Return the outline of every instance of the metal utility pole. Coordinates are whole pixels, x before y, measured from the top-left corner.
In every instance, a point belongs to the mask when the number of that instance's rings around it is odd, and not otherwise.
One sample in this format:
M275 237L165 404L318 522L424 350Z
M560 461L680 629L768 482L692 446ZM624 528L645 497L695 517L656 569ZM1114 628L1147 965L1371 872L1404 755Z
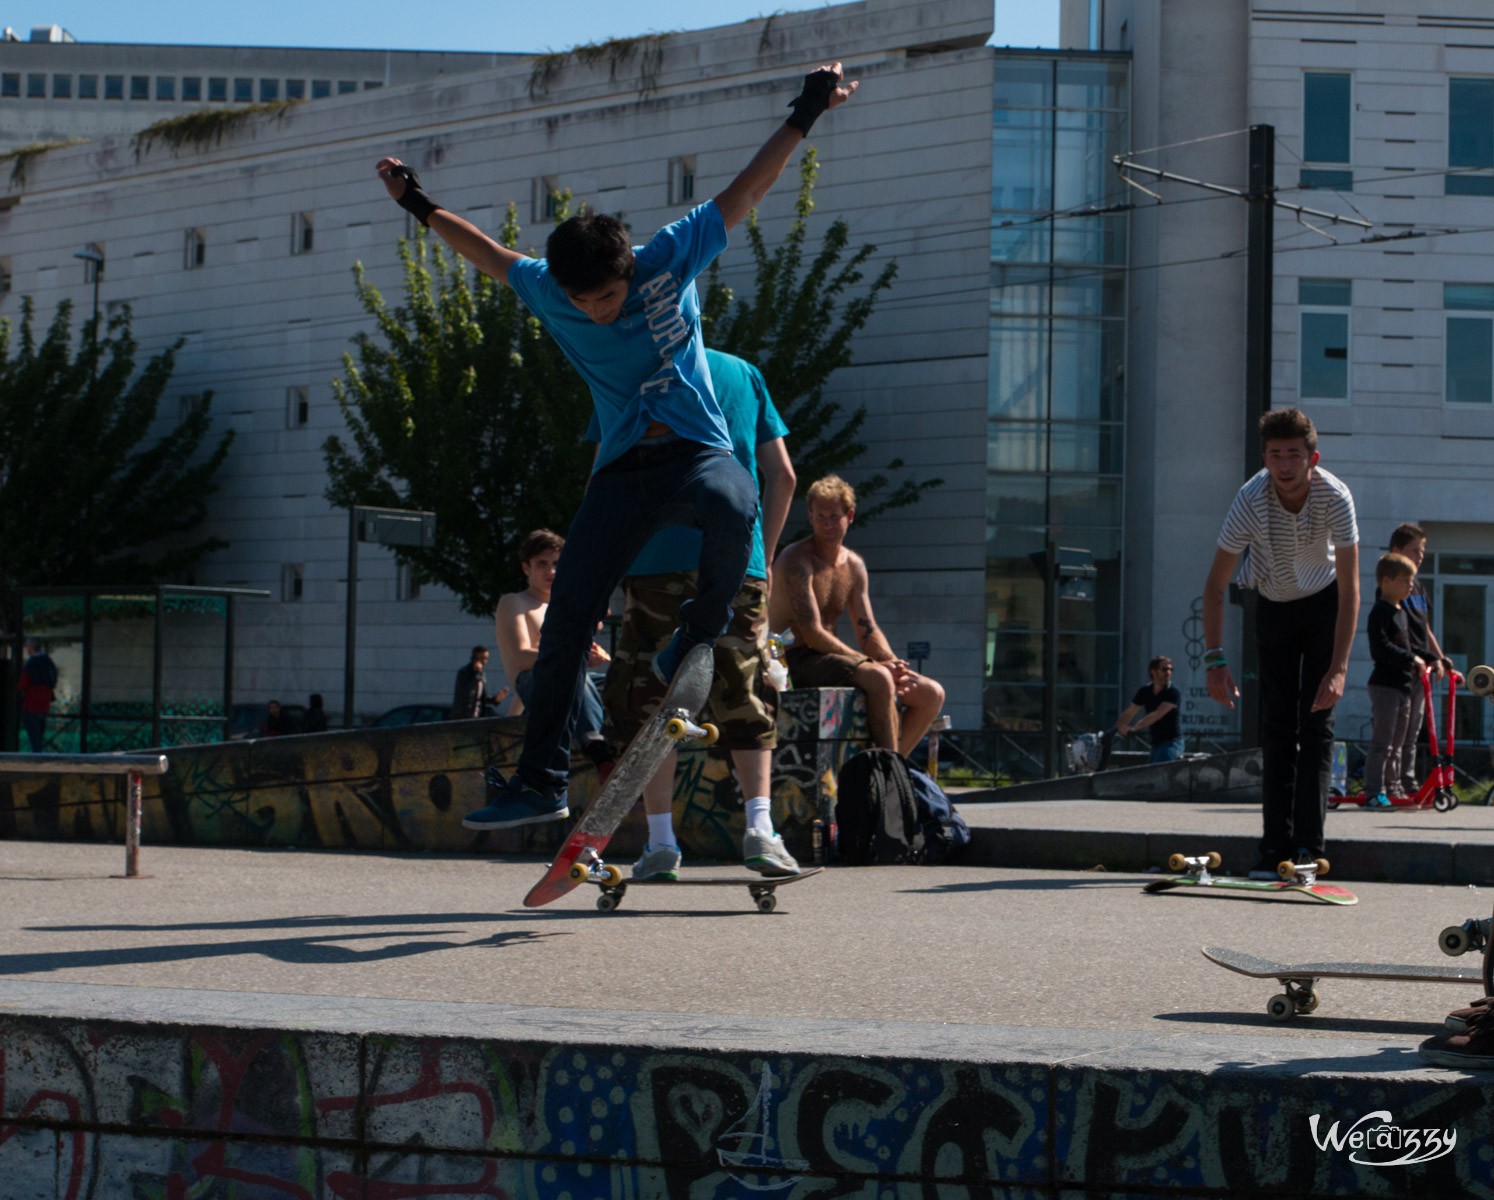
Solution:
M1170 181L1240 198L1248 203L1247 281L1243 453L1244 479L1248 479L1262 467L1257 421L1271 408L1272 320L1274 264L1274 222L1277 209L1295 213L1306 225L1308 216L1329 223L1372 229L1371 222L1281 201L1275 194L1275 126L1262 124L1249 127L1247 188L1243 190L1199 180L1137 163L1120 154L1112 159L1125 182L1156 196L1129 177L1128 172L1138 172L1160 181ZM1259 657L1254 635L1255 590L1231 586L1231 600L1242 608L1243 626L1240 679L1241 746L1252 747L1259 743Z

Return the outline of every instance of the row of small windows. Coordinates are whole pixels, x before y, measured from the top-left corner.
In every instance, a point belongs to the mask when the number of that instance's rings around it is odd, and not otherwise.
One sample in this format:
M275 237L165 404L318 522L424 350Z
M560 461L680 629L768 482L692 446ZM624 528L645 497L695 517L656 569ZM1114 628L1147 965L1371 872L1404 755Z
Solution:
M1302 188L1345 191L1353 190L1352 152L1354 103L1352 74L1347 72L1305 72L1303 84L1303 163L1299 183ZM1459 173L1494 168L1494 78L1449 78L1448 83L1448 174L1445 180L1445 195L1494 195L1494 176Z
M237 102L318 99L359 91L358 80L253 78L147 75L50 74L50 98L47 73L0 72L0 98L22 98L33 99L66 99L145 100L195 102ZM362 90L382 88L382 81L364 80Z
M1348 400L1350 393L1350 322L1352 302L1352 280L1301 278L1298 283L1300 333L1299 396L1304 400ZM1443 307L1447 314L1444 353L1446 403L1494 408L1494 284L1447 284L1443 285ZM1487 313L1481 316L1452 314Z

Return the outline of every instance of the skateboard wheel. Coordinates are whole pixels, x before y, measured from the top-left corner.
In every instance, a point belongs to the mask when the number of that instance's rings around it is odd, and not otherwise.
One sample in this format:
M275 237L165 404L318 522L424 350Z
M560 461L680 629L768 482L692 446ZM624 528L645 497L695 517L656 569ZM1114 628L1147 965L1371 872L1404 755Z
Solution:
M1329 872L1330 864L1329 860L1320 857L1314 860L1317 875L1325 875Z
M1464 927L1459 925L1444 928L1439 936L1439 947L1445 955L1456 957L1468 952L1471 947L1468 932Z
M1218 869L1222 863L1222 855L1218 852L1208 852L1206 859L1206 864L1209 869Z
M1171 871L1176 872L1183 871L1187 865L1185 857L1181 854L1172 854L1168 860L1168 866Z
M712 746L719 740L719 729L713 724L707 723L702 726L705 732L705 736L699 739L699 744L703 746Z
M1314 990L1305 996L1299 994L1297 1001L1297 1012L1308 1015L1317 1009L1320 999L1317 992Z
M571 866L568 872L568 876L571 881L577 883L583 882L588 878L589 872L586 865L578 861Z
M686 722L679 718L673 718L666 723L665 730L667 736L674 740L679 740L685 737L687 732L687 726Z
M1294 878L1296 873L1296 867L1295 863L1289 860L1283 860L1277 864L1277 875L1284 880L1288 880Z
M1468 690L1475 696L1486 696L1494 694L1494 668L1487 665L1479 665L1472 668L1468 673L1466 678Z
M603 912L612 912L618 907L618 897L605 893L603 893L597 897L596 905L597 909Z
M622 881L622 873L620 869L613 865L606 865L601 869L606 887L617 887Z
M757 906L760 911L766 913L772 913L776 907L776 898L771 892L757 897Z
M1272 997L1265 1008L1269 1016L1275 1021L1282 1022L1291 1020L1296 1014L1297 1009L1293 999L1288 995L1284 993Z

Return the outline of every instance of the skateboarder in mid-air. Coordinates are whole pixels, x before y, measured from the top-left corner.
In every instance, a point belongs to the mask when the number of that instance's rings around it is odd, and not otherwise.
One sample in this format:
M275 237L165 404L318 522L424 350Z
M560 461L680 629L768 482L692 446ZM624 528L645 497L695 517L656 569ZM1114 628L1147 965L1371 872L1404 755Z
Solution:
M702 345L695 278L727 246L727 235L765 196L818 116L850 98L858 84L844 82L840 63L811 71L786 120L724 191L662 230L636 252L624 226L615 217L588 211L557 226L547 241L546 259L533 259L503 246L427 197L413 171L394 157L380 159L375 169L392 197L478 269L513 288L589 384L595 407L588 438L599 443L590 481L562 551L535 664L524 745L516 771L506 782L489 773L487 805L463 820L469 829L500 829L566 817L570 738L577 714L580 677L598 620L629 564L656 530L676 523L703 531L697 596L681 606L675 637L654 659L653 669L667 682L693 645L712 644L729 625L732 604L748 565L759 499L751 475L732 457L730 435L714 396Z

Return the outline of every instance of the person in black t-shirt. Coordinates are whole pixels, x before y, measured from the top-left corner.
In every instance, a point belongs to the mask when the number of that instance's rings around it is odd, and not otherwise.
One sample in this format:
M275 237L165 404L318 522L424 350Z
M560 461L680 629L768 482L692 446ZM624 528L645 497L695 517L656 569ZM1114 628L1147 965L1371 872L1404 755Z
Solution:
M1419 579L1415 579L1401 609L1405 614L1412 651L1425 661L1434 683L1441 681L1453 664L1445 655L1430 625L1430 598ZM1385 779L1386 787L1391 800L1414 794L1418 787L1417 764L1417 747L1425 715L1425 697L1421 681L1413 683L1405 738L1400 749L1398 777ZM1403 523L1394 530L1389 541L1389 550L1409 559L1419 574L1426 553L1427 539L1424 529L1412 523Z
M1171 684L1173 666L1169 657L1158 655L1151 660L1148 667L1151 683L1139 689L1133 697L1130 705L1120 716L1115 727L1117 734L1122 735L1150 728L1152 747L1149 761L1153 763L1174 761L1181 758L1184 750L1184 739L1181 733L1178 711L1181 701L1180 693ZM1146 715L1137 720L1137 715L1144 711Z

